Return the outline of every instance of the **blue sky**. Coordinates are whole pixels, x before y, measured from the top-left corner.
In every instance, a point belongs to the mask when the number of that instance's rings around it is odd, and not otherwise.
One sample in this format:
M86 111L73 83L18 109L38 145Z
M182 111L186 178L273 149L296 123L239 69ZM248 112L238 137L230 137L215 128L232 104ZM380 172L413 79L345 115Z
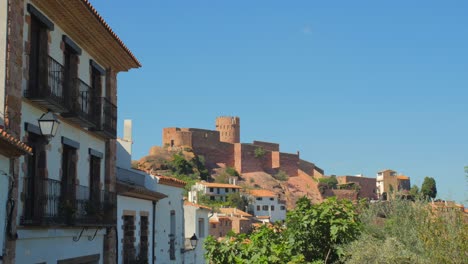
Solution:
M111 1L92 0L96 8L142 63L143 67L118 76L119 132L124 119L132 119L134 124L134 160L146 155L151 146L161 144L162 127L193 127L213 129L215 117L223 115L235 115L241 117L241 141L261 140L280 143L283 152L301 152L301 157L315 163L329 174L350 175L361 173L373 177L381 169L391 168L411 177L412 184L420 185L426 175L436 178L439 197L463 202L468 199L468 184L464 177L463 168L468 161L468 2L463 0L439 1L418 0L410 1L397 0L391 1L359 0L347 1L199 0Z

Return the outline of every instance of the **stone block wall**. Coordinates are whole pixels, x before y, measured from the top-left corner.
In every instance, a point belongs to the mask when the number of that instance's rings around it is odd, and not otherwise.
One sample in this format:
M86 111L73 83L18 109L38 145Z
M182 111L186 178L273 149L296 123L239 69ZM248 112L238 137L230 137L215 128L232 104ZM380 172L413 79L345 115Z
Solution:
M192 133L189 131L183 129L177 128L164 128L163 131L163 136L162 140L163 146L186 146L191 148L192 146Z
M280 153L280 170L282 170L286 172L290 177L298 176L299 162L299 155L295 154L285 153Z

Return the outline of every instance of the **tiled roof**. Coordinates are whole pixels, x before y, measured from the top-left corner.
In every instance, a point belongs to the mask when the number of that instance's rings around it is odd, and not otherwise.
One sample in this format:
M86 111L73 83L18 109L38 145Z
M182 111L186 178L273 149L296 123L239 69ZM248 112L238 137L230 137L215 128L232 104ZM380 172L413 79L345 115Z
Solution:
M0 128L0 147L2 151L0 151L2 153L4 153L13 156L18 156L26 154L31 154L33 149L21 141L5 131L4 129Z
M273 192L268 190L261 189L259 190L251 190L250 189L249 194L255 197L274 197L278 196Z
M241 187L236 185L229 184L217 183L200 182L198 183L206 186L214 188L234 188L241 189Z
M409 177L404 175L399 175L398 174L397 179L402 180L409 180Z
M206 209L211 211L212 209L210 207L194 203L186 201L184 201L184 205L188 206L192 206L197 207L202 209Z
M159 179L158 183L161 184L176 187L180 188L184 188L186 184L186 182L175 178L166 176L156 175Z
M246 217L250 217L253 216L243 211L236 208L221 208L219 209L221 213L228 215L241 216Z
M112 36L119 44L128 54L135 62L141 68L141 64L138 60L123 42L116 34L112 29L97 11L91 4L88 0L81 0L86 6L93 14L96 18Z
M261 219L270 219L270 216L256 216L256 218Z
M120 195L141 199L156 201L167 197L167 195L147 189L144 187L135 185L131 185L124 182L118 181L117 181L116 185L117 193Z

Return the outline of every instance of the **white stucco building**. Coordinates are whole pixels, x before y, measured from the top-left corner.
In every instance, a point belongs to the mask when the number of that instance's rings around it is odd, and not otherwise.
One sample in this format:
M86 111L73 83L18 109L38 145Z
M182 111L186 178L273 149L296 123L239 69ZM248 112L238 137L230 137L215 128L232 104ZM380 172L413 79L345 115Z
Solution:
M188 200L191 202L198 203L198 199L199 199L198 195L201 194L207 196L211 200L217 200L226 201L229 194L236 193L240 191L241 187L235 184L213 183L209 182L201 181L192 186L190 193L189 191Z
M184 264L202 264L206 263L204 256L205 252L204 245L203 247L206 238L209 234L209 217L212 215L211 208L201 205L185 201L184 205L185 233L185 237ZM198 239L197 245L195 249L192 248L190 241L190 238L195 234Z
M17 188L13 213L12 236L5 247L3 258L6 263L115 263L116 249L116 196L115 192L116 178L115 156L116 152L117 90L116 83L117 73L139 67L138 61L87 0L56 1L52 0L11 0L7 9L3 0L0 13L8 10L8 16L12 22L8 26L8 40L9 45L6 68L7 74L5 90L8 113L8 129L16 136L32 147L32 155L20 158L10 169ZM57 133L51 138L44 137L37 121L47 112L53 113L60 123ZM0 22L0 35L5 26Z
M286 219L286 205L278 200L278 196L274 192L267 190L250 190L247 194L249 202L248 208L248 212L253 215L259 220L263 222L271 222L282 221Z
M132 137L132 124L131 120L124 120L124 133L123 138L118 138L117 149L117 215L118 259L117 263L131 263L137 260L141 262L153 263L156 258L155 252L156 238L156 204L159 200L164 199L166 195L156 192L155 184L156 180L148 174L142 171L136 170L131 168L132 147L133 142Z

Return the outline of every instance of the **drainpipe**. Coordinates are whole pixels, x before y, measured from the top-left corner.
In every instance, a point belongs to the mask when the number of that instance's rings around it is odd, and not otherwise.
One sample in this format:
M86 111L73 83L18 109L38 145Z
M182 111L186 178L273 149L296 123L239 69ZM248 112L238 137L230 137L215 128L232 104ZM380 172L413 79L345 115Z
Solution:
M156 203L156 201L153 201L153 205L152 222L152 263L155 263L156 258L155 255L155 221Z
M118 264L119 262L119 243L118 234L117 223L115 227L114 226L115 231L116 243L115 241L116 257L116 263ZM118 220L117 218L116 223Z

